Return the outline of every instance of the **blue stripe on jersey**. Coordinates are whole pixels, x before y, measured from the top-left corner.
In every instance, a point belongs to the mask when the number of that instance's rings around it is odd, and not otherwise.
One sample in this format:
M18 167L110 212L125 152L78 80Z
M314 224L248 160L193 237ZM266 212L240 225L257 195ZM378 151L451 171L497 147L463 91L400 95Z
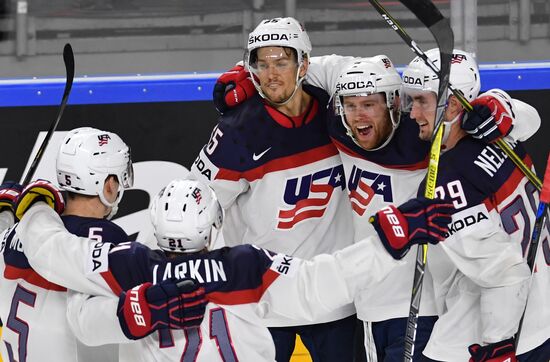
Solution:
M109 269L123 290L127 290L136 285L146 282L159 282L166 279L173 278L179 279L192 278L203 284L207 293L217 292L228 293L258 289L262 285L264 275L268 272L272 262L270 253L250 245L242 245L231 248L222 248L205 253L189 254L180 254L173 258L167 258L161 251L151 250L142 244L134 242L127 248L114 248L109 255Z
M506 156L504 152L494 145L466 136L459 141L453 148L441 154L437 179L437 184L440 190L435 197L440 197L443 191L447 199L459 200L463 194L467 204L457 209L457 211L482 203L498 192L509 179L516 168L513 162ZM525 158L527 154L522 144L518 141L513 148L520 158ZM424 180L419 189L419 195L423 194L425 185Z
M65 215L61 217L67 230L73 234L82 237L88 237L95 240L117 244L123 242L129 241L129 237L122 228L111 221L106 219L93 218L70 215Z

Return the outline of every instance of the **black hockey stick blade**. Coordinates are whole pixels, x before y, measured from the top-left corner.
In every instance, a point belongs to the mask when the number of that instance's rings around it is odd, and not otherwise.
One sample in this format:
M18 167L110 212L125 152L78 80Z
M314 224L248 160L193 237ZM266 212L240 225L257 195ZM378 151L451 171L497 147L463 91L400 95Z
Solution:
M56 118L52 123L27 172L27 173L23 179L22 185L27 185L31 180L36 170L46 148L51 138L57 127L66 107L72 86L75 72L74 67L74 54L71 46L68 42L64 47L63 52L63 56L66 72L66 80L63 94L60 106Z
M538 252L541 235L544 227L547 223L548 214L548 210L550 202L550 158L549 156L547 163L546 169L543 180L544 180L540 194L540 199L533 230L528 249L526 260L531 272L528 291L530 290L535 266L536 259ZM527 305L527 300L519 325L518 330L515 336L516 350L519 342Z

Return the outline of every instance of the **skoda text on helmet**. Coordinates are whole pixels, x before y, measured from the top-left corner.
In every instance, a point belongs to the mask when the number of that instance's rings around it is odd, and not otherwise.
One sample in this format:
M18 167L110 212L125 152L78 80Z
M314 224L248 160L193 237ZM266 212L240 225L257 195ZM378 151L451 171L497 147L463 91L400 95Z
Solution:
M207 186L199 181L189 180L173 180L154 197L150 210L152 223L159 247L163 250L173 252L186 253L199 252L210 245L212 227L220 228L222 224L222 209L213 191Z
M347 66L338 77L333 96L336 114L341 116L341 120L347 131L347 134L359 145L346 119L344 108L344 97L355 96L368 96L374 94L381 93L385 96L385 100L392 126L391 132L384 142L380 145L372 150L376 150L385 146L391 139L399 123L399 110L395 105L395 101L401 86L401 78L388 57L384 55L380 55L373 57L360 59Z
M111 208L110 218L116 213L118 204L122 197L124 190L133 187L133 170L129 147L125 144L119 136L114 133L88 127L73 129L65 137L57 155L56 166L57 179L61 189L71 192L84 195L98 196L102 203L107 207ZM105 182L110 175L116 176L119 184L117 199L111 203L105 197L103 190Z
M451 61L450 77L449 81L452 86L463 93L464 97L470 102L474 100L478 95L480 90L480 79L478 66L473 54L460 50L454 48ZM415 57L409 64L403 72L403 85L402 93L408 93L416 91L429 91L434 92L437 96L439 84L439 78L424 62L420 57ZM435 48L429 50L425 53L428 58L439 68L440 56L439 49ZM404 110L408 110L410 106L407 102L406 97L400 97L404 102Z
M312 48L310 40L303 26L295 19L291 17L277 18L263 20L249 35L247 45L247 49L244 59L246 69L250 72L252 81L259 94L265 99L276 105L283 105L290 101L298 89L303 79L299 74L304 62L309 62L309 54ZM257 65L257 53L258 49L263 47L276 47L289 48L293 49L296 53L298 65L296 73L296 82L294 91L289 98L282 102L274 102L267 98L261 89L261 86L255 78L258 72Z
M439 84L439 78L424 62L420 57L415 57L403 71L403 81L401 91L401 110L409 113L412 109L413 101L414 96L424 92L433 92L437 97ZM473 54L458 49L454 49L452 55L449 82L454 88L460 91L469 102L473 101L478 95L480 90L480 77L477 62ZM429 50L424 54L439 68L440 56L439 49L435 48ZM447 138L451 128L450 126L460 118L459 114L455 119L445 121L445 132L443 136L443 143Z

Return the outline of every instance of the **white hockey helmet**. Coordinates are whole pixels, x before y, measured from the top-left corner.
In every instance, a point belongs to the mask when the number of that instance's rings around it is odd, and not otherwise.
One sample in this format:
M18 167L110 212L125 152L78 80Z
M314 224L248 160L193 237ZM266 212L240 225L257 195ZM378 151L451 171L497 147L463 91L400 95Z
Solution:
M385 146L391 139L399 123L399 113L395 106L395 99L399 94L399 90L401 86L401 78L388 57L384 55L379 55L369 58L361 58L347 66L338 77L333 96L334 102L334 106L336 114L341 116L341 120L347 131L347 134L358 144L351 129L346 121L343 105L344 97L351 96L367 96L379 93L383 93L385 97L390 119L392 123L392 131L383 144L375 149L379 149Z
M312 49L311 43L309 37L302 24L292 17L266 19L261 22L249 35L244 59L245 67L253 76L251 78L256 89L263 98L269 100L264 94L254 75L257 75L257 49L264 47L282 47L291 48L295 50L297 56L298 68L296 76L296 86L294 91L290 97L284 102L274 104L281 105L287 103L294 95L303 79L299 75L302 65L309 60L309 54Z
M201 182L192 180L173 180L154 197L150 210L152 223L159 247L166 251L184 253L197 252L210 245L212 227L220 228L223 220L222 210L216 196L211 188Z
M455 48L452 55L449 82L454 88L461 91L466 99L470 102L474 100L478 95L480 90L480 76L477 63L473 54ZM401 96L403 111L410 111L411 105L410 98L404 96L420 91L431 91L438 95L439 80L438 76L427 66L422 58L416 56L405 69L403 73L402 98ZM440 55L438 47L428 50L425 54L439 69L440 63Z
M129 148L117 134L88 127L82 127L70 131L64 139L57 155L56 166L57 179L61 189L83 195L97 196L106 207L112 208L110 216L113 216L122 197L124 190L133 187L133 168ZM110 175L116 176L119 184L117 199L112 203L107 200L103 192L105 181Z

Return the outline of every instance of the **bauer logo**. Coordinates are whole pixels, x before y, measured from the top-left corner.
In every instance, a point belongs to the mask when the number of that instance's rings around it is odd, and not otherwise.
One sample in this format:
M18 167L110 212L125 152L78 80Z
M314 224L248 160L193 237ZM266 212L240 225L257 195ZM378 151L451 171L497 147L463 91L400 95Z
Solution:
M345 183L343 167L341 164L335 167L330 168L297 178L287 179L282 201L288 206L279 209L277 229L291 229L297 224L306 220L323 217L335 188L345 189Z
M337 83L336 87L336 91L338 92L348 90L364 89L369 88L374 88L374 84L370 81L364 82L366 81L354 81L356 82Z
M391 177L388 175L380 174L360 169L354 165L348 179L349 198L354 212L362 216L370 203L376 195L383 198L384 203L393 203L392 182Z

